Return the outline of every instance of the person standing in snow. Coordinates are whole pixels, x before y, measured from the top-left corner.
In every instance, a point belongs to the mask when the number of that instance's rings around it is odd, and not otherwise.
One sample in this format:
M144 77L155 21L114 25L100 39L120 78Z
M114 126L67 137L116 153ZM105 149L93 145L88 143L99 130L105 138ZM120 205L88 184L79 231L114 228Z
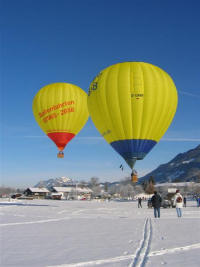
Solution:
M183 198L184 206L186 209L186 201L187 203L186 197Z
M161 196L156 192L158 191L154 191L154 194L151 199L151 202L154 209L154 217L157 218L157 217L160 218L160 209L162 200Z
M176 190L176 193L174 197L174 206L176 207L177 215L178 217L182 217L182 212L183 202L183 198L179 191L180 190Z
M196 196L197 207L200 207L200 197Z
M142 198L140 196L138 199L138 208L142 208Z

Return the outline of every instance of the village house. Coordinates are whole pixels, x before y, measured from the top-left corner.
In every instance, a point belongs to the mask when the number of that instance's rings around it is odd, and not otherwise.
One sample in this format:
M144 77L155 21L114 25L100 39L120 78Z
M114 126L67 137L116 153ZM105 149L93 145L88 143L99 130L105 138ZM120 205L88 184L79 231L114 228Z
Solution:
M47 197L48 194L49 196L50 192L48 189L44 188L28 187L30 188L28 188L24 191L24 195L30 197L30 196L36 199L43 199Z
M91 198L92 192L93 192L90 188L86 187L74 186L69 186L65 187L53 187L52 192L52 198L54 199L58 199L59 194L61 199L65 199L70 200L68 199L73 199L84 200L82 199L90 200Z

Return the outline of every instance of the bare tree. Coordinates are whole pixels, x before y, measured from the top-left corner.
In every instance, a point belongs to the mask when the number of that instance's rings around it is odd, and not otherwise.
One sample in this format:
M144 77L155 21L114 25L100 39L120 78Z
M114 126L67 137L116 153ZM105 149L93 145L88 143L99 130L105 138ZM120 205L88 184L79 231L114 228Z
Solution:
M104 187L104 191L107 192L108 192L108 187L109 183L107 182L105 182Z
M135 194L143 193L144 191L142 186L140 185L134 185L134 190Z
M200 186L197 184L194 188L194 194L196 195L200 195Z
M118 191L118 187L120 186L116 185L113 185L109 187L108 192L110 195L113 195L117 193Z
M16 192L16 189L15 188L7 187L0 187L0 195L6 195L4 194L8 195Z
M127 185L128 184L132 184L131 177L124 177L120 182L120 184Z
M82 188L86 187L88 184L88 183L82 180L79 182L79 186Z
M99 178L97 177L92 177L89 182L89 185L92 187L99 185Z
M92 195L94 197L100 196L101 194L101 188L99 184L99 178L95 177L92 177L89 182L89 185L93 192Z

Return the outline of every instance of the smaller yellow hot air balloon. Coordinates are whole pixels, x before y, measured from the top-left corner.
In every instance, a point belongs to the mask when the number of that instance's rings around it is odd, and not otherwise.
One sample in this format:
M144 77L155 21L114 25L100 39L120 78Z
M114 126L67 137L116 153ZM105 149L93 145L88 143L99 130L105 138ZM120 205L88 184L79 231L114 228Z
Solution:
M33 113L35 118L37 122L41 128L54 143L55 143L59 150L58 157L60 158L64 157L63 151L68 142L73 139L77 133L82 129L86 122L89 116L88 112L87 103L87 94L79 87L75 85L67 83L56 83L47 85L41 89L39 91L34 98L33 103Z

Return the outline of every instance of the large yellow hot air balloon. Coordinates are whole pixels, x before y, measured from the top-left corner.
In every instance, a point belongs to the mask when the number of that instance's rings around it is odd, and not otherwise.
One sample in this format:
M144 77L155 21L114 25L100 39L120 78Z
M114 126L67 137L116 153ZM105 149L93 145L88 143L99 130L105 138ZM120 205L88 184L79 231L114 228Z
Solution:
M100 72L92 82L89 89L88 104L88 108L93 122L101 134L105 139L125 160L129 166L133 169L135 162L144 158L148 152L152 149L165 133L171 123L176 111L178 98L176 88L170 76L163 70L151 64L140 62L125 62L110 66Z
M85 124L89 116L88 112L87 103L87 95L82 89L75 85L67 83L55 83L46 86L39 90L39 91L34 98L33 103L33 110L34 116L37 122L41 128L56 145L59 150L58 157L63 157L63 151L66 145L82 128Z

